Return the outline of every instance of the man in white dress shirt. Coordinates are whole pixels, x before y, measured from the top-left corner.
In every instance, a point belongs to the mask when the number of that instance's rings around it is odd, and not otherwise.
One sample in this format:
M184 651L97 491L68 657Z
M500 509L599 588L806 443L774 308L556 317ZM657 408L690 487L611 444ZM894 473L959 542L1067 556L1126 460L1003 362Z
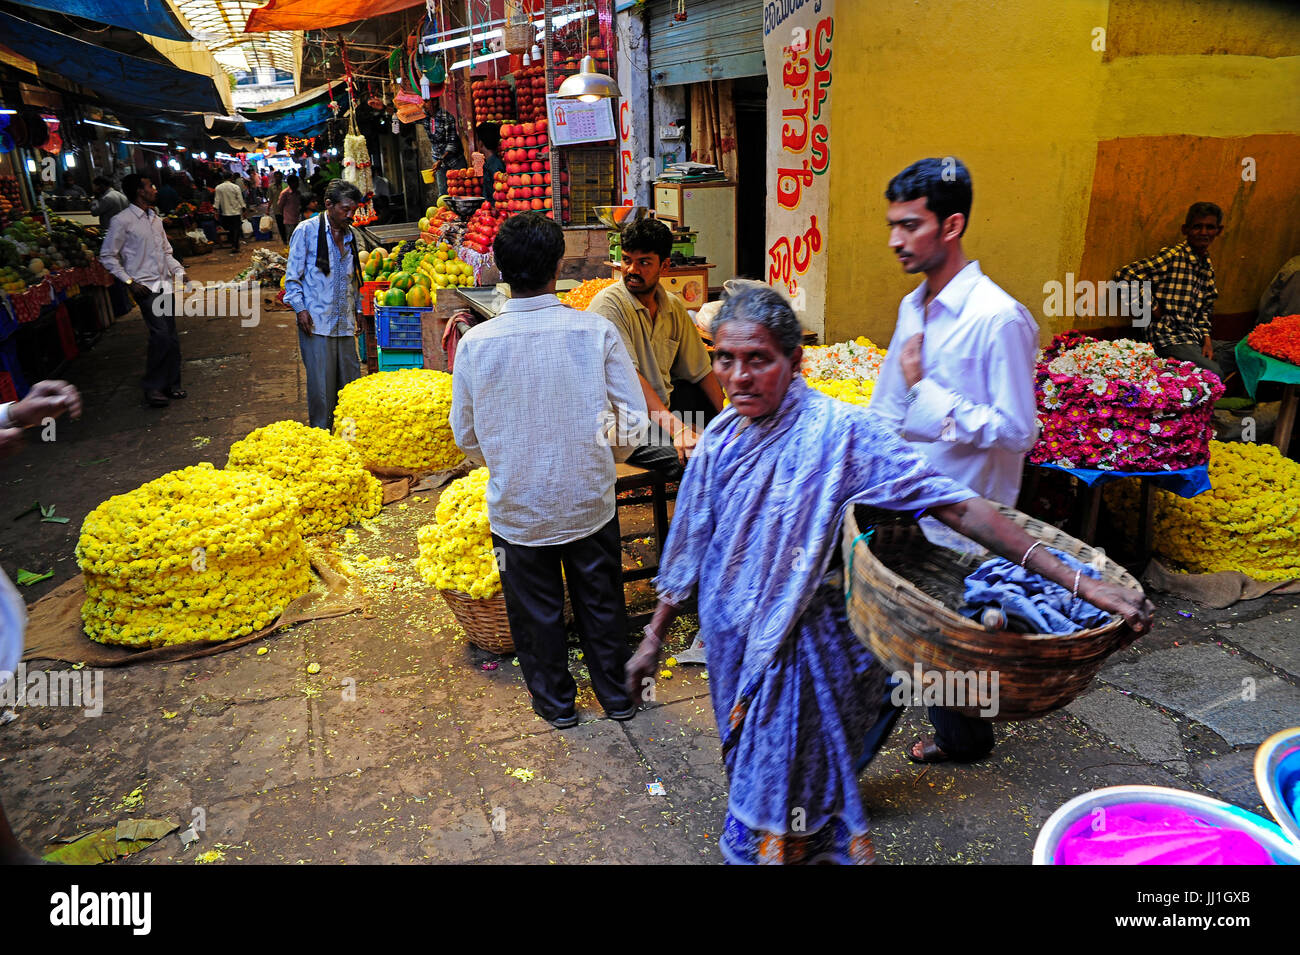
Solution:
M511 290L511 299L495 318L468 331L457 345L450 419L456 442L470 460L489 466L487 504L513 640L535 712L561 730L577 724L576 685L568 669L563 608L564 584L568 586L576 623L595 694L610 719L627 720L636 713L636 700L626 690L624 667L630 655L623 595L620 537L615 498L616 461L623 461L644 439L647 408L633 363L616 328L602 316L563 307L554 293L558 269L566 248L560 225L538 212L529 212L507 219L494 241L495 260Z
M987 499L1014 506L1019 492L1025 454L1033 447L1038 431L1033 383L1039 330L1029 311L983 274L977 261L967 260L962 245L973 197L969 173L959 160L951 157L920 160L893 177L886 192L891 248L908 274L924 273L925 281L901 301L895 332L869 410L924 454L941 474L963 483ZM936 728L935 738L919 738L908 752L915 761L972 760L985 756L994 746L991 724L932 706L928 712ZM972 543L925 517L921 523L931 540L957 549L974 550Z
M172 290L184 284L184 269L174 257L161 220L155 209L157 190L149 176L133 174L123 179L123 190L133 203L112 219L100 252L101 262L112 275L124 282L140 310L149 334L146 372L142 380L145 404L154 407L166 407L172 399L186 398L186 392L180 388L181 360L180 345L175 323Z

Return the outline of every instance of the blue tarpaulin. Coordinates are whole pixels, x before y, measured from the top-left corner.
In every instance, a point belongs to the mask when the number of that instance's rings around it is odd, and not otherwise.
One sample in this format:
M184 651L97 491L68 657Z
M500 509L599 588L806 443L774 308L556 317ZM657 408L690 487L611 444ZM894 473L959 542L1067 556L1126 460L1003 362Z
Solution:
M289 134L300 137L308 137L323 134L327 122L332 116L327 102L317 102L298 109L276 115L265 120L249 118L246 123L246 135L251 138L268 138L273 136ZM340 107L340 116L348 105L348 97L344 94L337 97Z
M110 50L63 35L0 11L0 43L36 63L42 69L89 88L101 96L139 107L150 107L166 111L224 113L226 109L210 76L199 74Z
M57 12L127 29L152 36L192 43L192 38L183 27L165 0L12 0L19 5L48 11Z

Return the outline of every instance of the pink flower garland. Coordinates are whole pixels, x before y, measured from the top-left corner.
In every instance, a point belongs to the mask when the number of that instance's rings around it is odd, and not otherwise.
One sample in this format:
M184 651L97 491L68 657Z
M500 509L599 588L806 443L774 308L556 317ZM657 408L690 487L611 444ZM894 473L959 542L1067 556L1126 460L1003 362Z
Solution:
M1041 434L1028 459L1033 463L1053 463L1063 467L1126 471L1175 470L1207 463L1213 431L1210 422L1213 406L1224 390L1219 379L1193 364L1156 358L1149 347L1132 341L1098 342L1072 330L1056 337L1043 355L1035 374Z

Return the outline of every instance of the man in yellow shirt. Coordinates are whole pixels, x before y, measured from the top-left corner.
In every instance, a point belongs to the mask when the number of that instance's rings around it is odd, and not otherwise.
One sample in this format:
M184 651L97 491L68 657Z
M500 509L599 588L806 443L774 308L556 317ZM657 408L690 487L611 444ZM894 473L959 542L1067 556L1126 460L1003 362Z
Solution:
M603 315L617 328L634 363L652 422L648 443L632 453L627 462L660 471L673 480L679 477L700 433L723 407L723 394L705 346L681 299L659 285L659 277L671 253L672 235L668 227L655 219L639 221L623 230L621 241L623 281L604 289L594 297L587 310Z

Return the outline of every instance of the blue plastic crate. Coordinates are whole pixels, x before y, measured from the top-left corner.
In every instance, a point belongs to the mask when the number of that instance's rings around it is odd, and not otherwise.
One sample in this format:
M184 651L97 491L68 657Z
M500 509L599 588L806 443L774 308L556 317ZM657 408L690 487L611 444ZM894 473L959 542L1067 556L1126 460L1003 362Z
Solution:
M366 361L366 344L364 331L356 335L359 361L363 363Z
M423 368L423 358L422 351L415 349L392 349L381 346L377 348L377 362L379 371L384 371L408 368Z
M391 306L377 306L375 314L376 333L378 346L385 348L422 349L422 317L432 309Z

